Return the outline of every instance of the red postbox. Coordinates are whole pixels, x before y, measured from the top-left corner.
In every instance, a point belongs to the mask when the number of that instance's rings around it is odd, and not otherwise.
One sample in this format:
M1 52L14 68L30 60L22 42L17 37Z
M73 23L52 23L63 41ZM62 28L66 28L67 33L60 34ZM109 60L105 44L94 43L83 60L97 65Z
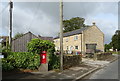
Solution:
M46 62L47 59L46 55L46 51L42 51L41 56L41 64L46 64L47 60Z

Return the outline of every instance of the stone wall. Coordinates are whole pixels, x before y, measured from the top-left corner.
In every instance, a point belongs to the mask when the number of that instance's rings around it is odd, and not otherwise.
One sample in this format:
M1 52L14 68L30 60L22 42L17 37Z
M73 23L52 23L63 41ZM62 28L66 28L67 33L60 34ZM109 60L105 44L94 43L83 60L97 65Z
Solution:
M112 53L99 53L101 54L97 54L97 60L105 60L112 56Z
M67 56L69 55L64 55L63 60L63 68L66 69L70 67L79 65L82 61L82 59L81 55L71 55Z

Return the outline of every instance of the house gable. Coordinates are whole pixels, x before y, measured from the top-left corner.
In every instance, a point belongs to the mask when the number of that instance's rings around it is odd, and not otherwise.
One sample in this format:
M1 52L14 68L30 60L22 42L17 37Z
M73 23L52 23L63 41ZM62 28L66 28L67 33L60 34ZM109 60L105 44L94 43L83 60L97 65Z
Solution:
M12 51L15 52L27 52L27 43L31 41L31 39L35 38L39 38L30 32L29 32L27 33L26 33L22 36L16 39L12 40Z
M92 26L88 28L88 29L83 32L84 41L83 39L84 45L83 44L84 47L84 51L86 51L86 44L97 44L96 49L103 51L104 51L104 35L102 31L95 25Z

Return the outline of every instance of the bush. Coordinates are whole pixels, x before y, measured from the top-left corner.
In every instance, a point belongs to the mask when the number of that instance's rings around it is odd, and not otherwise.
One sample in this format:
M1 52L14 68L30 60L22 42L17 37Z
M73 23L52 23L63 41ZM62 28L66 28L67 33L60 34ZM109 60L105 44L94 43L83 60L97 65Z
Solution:
M50 59L48 64L49 70L55 69L59 69L60 65L59 56L55 55L56 54L51 54L49 57Z
M15 69L14 68L11 63L12 62L9 62L6 58L2 58L2 70L7 71Z
M59 56L57 56L54 54L55 50L55 46L54 43L48 40L34 39L33 39L28 43L27 47L29 52L30 52L34 53L39 54L43 51L47 51L48 57L49 57L48 62L48 64L49 70L54 69L58 69L60 65L59 58Z
M10 49L9 49L5 47L3 48L2 49L2 55L4 55L4 58L8 58L6 57L11 53Z
M36 53L34 54L39 54L43 51L47 51L49 49L53 48L53 50L55 46L54 43L48 40L34 39L33 39L28 43L27 47L29 52Z
M6 68L5 70L10 70L8 69L12 67L11 66L15 68L31 69L34 70L32 69L37 69L39 67L40 63L40 58L38 54L34 54L29 52L11 52L13 53L9 54L7 58L6 59L5 61L3 58L2 63L3 61L2 67L3 65L3 71L5 66ZM5 65L6 63L6 66Z
M54 53L54 49L49 49L48 51L49 59L49 63L48 64L49 70L55 69L59 69L60 67L60 62L59 55L55 55Z

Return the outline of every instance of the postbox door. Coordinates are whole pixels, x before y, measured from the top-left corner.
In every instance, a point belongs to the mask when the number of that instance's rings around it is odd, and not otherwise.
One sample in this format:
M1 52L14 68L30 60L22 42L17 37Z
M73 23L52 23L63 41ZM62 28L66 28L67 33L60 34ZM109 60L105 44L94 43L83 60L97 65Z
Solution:
M46 63L46 54L41 54L41 63L44 64Z

